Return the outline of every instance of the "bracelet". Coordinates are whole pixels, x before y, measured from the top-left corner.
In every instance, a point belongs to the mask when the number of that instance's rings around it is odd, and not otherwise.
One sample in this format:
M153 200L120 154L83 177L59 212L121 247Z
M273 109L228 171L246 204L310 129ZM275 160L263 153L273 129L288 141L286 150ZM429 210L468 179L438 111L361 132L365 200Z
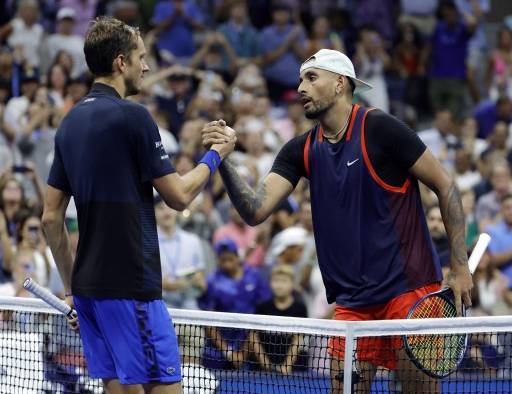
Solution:
M199 162L199 164L204 164L208 166L210 170L210 174L213 175L221 163L221 159L219 153L215 150L210 149L209 151L205 153L205 154Z

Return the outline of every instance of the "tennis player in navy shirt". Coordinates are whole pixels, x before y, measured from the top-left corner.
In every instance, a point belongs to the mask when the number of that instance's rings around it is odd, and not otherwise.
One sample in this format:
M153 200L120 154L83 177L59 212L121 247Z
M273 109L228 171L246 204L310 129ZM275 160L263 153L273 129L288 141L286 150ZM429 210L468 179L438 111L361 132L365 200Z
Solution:
M56 135L54 160L49 177L43 220L48 239L66 290L68 303L75 306L79 318L69 322L74 329L79 327L90 376L103 379L107 394L128 393L181 393L181 373L179 352L172 322L162 299L162 282L157 233L153 205L153 186L157 189L165 202L174 209L183 210L197 195L217 168L223 158L233 150L236 137L219 134L216 142L192 171L183 176L177 174L163 148L157 127L145 107L124 99L139 92L144 75L149 69L144 59L145 47L138 31L113 18L99 18L92 25L86 36L84 50L88 66L96 80L89 94L76 105L63 120ZM64 226L65 213L71 195L76 201L80 235L76 260L72 259L68 236Z
M286 143L278 154L271 170L254 192L237 173L234 164L227 160L220 165L220 172L231 200L244 220L253 225L263 222L293 190L302 176L309 180L316 250L328 301L336 303L334 318L338 320L373 320L405 318L409 309L422 296L439 289L442 278L440 264L428 232L419 191L418 180L430 187L437 195L450 242L452 267L446 283L453 289L458 312L463 304L471 306L470 292L473 285L467 262L464 216L458 190L454 182L414 132L397 119L381 111L364 108L352 103L354 91L372 88L356 77L350 58L338 51L322 49L303 63L300 70L300 84L298 88L307 118L318 120L318 124L310 130ZM439 392L439 384L416 369L408 360L399 337L358 339L356 357L361 379L356 386L356 392L368 392L378 366L396 370L404 393ZM341 393L343 382L344 338L334 338L330 341L332 393ZM223 128L223 122L203 128L203 143L207 146Z

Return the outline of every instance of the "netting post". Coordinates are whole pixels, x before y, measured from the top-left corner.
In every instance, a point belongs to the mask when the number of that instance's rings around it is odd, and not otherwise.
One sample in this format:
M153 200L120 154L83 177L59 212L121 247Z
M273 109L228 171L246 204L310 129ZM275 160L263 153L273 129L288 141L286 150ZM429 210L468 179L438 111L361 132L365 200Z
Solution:
M354 342L354 334L352 325L349 323L347 323L347 327L345 341L344 371L343 393L345 394L352 393L352 366L353 362Z

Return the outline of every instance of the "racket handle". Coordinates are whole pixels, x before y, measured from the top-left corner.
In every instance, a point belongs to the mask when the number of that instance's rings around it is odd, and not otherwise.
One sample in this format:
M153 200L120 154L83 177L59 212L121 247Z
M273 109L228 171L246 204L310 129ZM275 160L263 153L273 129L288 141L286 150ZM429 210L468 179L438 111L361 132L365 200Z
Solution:
M486 233L482 233L479 238L474 248L472 253L469 258L468 263L469 269L471 274L474 273L479 263L489 244L491 237Z
M73 316L73 309L68 305L49 291L38 284L31 278L26 278L23 283L23 287L37 297L41 299L54 308L63 314L69 317Z

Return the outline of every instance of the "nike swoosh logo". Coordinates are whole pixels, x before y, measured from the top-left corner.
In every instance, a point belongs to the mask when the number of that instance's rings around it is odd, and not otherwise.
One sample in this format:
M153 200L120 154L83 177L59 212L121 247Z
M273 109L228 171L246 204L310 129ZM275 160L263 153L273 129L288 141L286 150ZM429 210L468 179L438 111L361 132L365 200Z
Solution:
M352 161L347 161L347 167L351 166L357 162L358 160L359 162L359 158L357 159L356 159Z

